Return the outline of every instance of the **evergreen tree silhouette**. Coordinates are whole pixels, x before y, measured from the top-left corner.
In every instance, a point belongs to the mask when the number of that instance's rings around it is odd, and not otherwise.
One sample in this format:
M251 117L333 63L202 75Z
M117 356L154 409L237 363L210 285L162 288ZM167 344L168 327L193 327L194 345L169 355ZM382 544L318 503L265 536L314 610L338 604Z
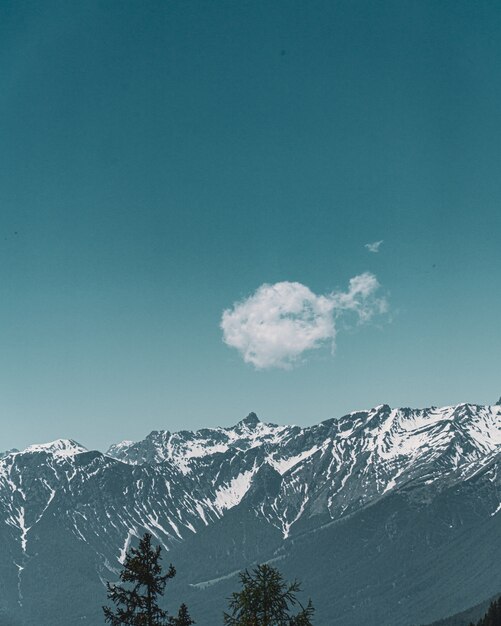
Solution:
M491 602L490 606L486 614L477 624L477 626L501 626L501 597L495 601ZM471 626L475 626L472 623Z
M240 574L241 591L233 593L229 601L229 609L231 613L224 613L224 624L228 626L313 626L311 621L314 609L310 599L307 606L303 607L296 597L297 593L301 591L299 582L287 583L283 580L282 574L275 568L266 565L259 565L250 573L246 570ZM296 615L290 613L297 604L300 610Z
M120 576L121 582L127 583L127 587L107 582L108 597L116 606L114 611L109 607L103 607L105 622L109 622L113 626L118 626L124 624L132 626L164 626L169 624L167 613L158 606L158 598L163 595L167 580L173 578L176 572L171 564L166 574L162 574L161 559L161 546L153 548L151 541L152 537L150 533L145 533L139 543L138 549L132 548L127 552Z
M190 626L196 623L191 617L188 611L187 607L184 603L180 606L177 617L172 617L170 620L170 626Z

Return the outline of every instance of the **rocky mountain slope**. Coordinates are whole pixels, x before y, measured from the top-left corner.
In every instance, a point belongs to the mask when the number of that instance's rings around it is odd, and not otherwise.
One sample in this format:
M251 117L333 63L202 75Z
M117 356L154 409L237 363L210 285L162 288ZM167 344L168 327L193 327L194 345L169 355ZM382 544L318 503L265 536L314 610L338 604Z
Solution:
M236 572L252 563L276 559L287 576L299 576L317 604L317 626L371 624L384 626L426 623L469 607L501 589L501 555L495 543L501 520L501 406L460 405L451 407L420 409L391 409L387 404L304 428L262 423L253 413L233 427L178 432L154 431L142 441L113 444L106 454L87 450L72 440L62 440L0 455L0 543L3 555L0 565L0 624L102 624L100 605L105 601L104 580L115 580L127 548L147 529L165 548L179 571L166 602L172 608L180 598L189 602L199 625L219 624L227 595L237 586ZM473 582L467 571L476 572Z

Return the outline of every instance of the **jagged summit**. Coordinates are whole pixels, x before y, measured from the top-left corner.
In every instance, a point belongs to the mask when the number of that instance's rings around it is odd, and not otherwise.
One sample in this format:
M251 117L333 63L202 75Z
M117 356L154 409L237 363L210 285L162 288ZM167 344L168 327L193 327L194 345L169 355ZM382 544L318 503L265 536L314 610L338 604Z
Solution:
M255 413L251 412L247 417L241 420L234 426L229 427L205 428L194 431L183 430L178 432L162 431L153 431L144 440L135 442L125 441L113 445L107 450L107 455L131 464L152 463L160 463L169 462L183 474L189 473L196 464L198 459L209 458L216 454L224 454L234 451L251 449L276 440L281 434L289 430L289 426L280 426L262 423Z
M258 417L255 412L250 412L246 417L238 422L237 426L246 426L249 428L255 428L258 424L262 423Z

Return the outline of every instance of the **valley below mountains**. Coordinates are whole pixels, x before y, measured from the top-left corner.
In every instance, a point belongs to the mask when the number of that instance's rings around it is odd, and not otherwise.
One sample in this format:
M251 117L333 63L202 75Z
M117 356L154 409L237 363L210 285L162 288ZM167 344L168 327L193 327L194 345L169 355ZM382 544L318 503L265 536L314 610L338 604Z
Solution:
M0 625L5 626L103 625L101 606L106 603L105 581L116 581L126 552L146 530L164 547L163 564L174 563L178 575L166 586L165 605L172 613L184 601L199 626L218 626L229 595L238 588L238 572L257 563L271 562L289 579L301 579L305 600L310 595L316 608L316 626L419 626L458 613L501 592L501 406L462 405L422 409L379 407L331 419L310 427L264 424L253 412L231 428L208 428L193 432L153 431L143 441L113 444L106 453L89 450L69 439L0 454Z

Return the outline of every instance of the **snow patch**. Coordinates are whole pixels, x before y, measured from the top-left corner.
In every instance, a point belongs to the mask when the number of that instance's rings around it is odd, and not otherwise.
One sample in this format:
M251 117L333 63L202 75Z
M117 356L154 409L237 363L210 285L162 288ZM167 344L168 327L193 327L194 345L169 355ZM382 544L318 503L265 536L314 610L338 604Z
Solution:
M239 504L249 489L256 470L254 469L249 470L240 474L234 478L228 483L220 487L216 492L214 502L215 508L220 512L230 509Z
M284 474L293 467L303 461L307 459L321 449L321 446L316 445L310 449L303 452L297 455L287 458L278 459L271 456L267 458L268 463L277 471L282 475Z

